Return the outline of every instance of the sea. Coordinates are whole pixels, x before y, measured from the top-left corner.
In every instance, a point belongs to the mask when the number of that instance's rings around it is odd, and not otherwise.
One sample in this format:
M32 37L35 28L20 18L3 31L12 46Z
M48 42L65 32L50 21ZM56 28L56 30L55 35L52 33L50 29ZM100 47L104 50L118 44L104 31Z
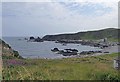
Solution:
M2 39L12 47L12 49L13 49L19 52L20 55L25 58L47 58L51 59L60 58L66 58L71 56L64 56L61 54L57 54L51 51L51 49L56 48L61 49L59 50L68 49L77 49L79 53L83 51L94 51L101 50L101 49L97 47L93 47L79 44L74 44L72 43L68 44L65 46L59 43L55 43L55 41L51 41L37 42L29 42L25 40L25 37L3 37Z

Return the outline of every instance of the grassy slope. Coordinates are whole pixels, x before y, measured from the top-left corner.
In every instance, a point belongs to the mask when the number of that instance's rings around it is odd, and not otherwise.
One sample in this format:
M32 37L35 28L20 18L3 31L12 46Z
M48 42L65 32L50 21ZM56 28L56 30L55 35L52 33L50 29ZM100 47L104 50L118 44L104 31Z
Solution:
M18 51L13 50L9 45L10 44L8 44L2 40L0 40L0 44L1 48L0 50L2 51L2 59L10 59L19 58L23 58L19 55Z
M71 40L75 39L76 40L83 39L87 40L85 39L92 40L97 40L105 38L107 38L111 41L118 41L118 38L120 38L118 35L118 30L120 33L120 29L108 28L109 29L105 29L94 31L81 32L70 34L65 34L51 35L47 35L43 37L43 39L48 40L55 40L68 39L68 40L71 39L69 40L73 39Z
M44 80L48 80L46 79L53 80L63 80L61 79L68 80L86 80L90 80L97 79L95 80L102 79L120 79L120 77L118 75L118 71L113 68L113 59L118 55L117 53L115 54L105 55L93 57L80 58L76 58L58 59L24 59L14 59L14 60L22 62L24 64L18 65L13 64L9 65L7 64L8 59L4 59L4 66L3 75L4 79L8 80L10 79L14 80L23 79L31 79L36 80L34 79Z
M13 50L9 45L10 44L5 43L4 41L0 39L0 81L2 78L2 59L21 59L19 58L23 59L22 58L17 51Z

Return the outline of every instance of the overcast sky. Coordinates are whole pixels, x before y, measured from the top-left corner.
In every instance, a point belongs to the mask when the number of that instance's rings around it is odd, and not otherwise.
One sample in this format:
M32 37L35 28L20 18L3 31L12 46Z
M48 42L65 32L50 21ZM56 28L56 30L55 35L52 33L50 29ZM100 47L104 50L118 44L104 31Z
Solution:
M29 0L32 2L29 2L28 0L21 2L8 2L5 0L6 2L2 2L2 36L32 36L30 35L37 36L43 36L49 34L50 34L71 33L83 31L94 30L106 28L117 28L118 26L118 4L117 0L109 0L105 2L105 0L93 0L90 2L88 0L66 1L54 0L50 0L46 2L35 0L39 2L33 2L33 0Z

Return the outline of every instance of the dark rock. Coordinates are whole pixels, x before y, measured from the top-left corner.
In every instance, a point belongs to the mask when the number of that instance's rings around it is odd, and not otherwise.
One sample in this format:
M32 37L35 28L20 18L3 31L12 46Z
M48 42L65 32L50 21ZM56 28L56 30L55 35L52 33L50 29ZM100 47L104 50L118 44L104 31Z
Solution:
M35 37L30 37L28 41L29 42L43 42L43 41L40 37L34 38Z
M102 51L93 51L96 53L102 53Z
M73 52L63 52L62 55L65 56L77 55L77 53Z
M110 53L106 51L106 52L103 53Z
M76 49L63 49L70 52L78 52L78 50Z
M30 40L35 39L32 35L30 38Z
M58 50L60 51L56 54L60 54L64 53L64 50Z
M43 42L43 40L39 37L35 39L35 42Z
M65 56L77 55L78 50L74 49L68 49L60 50L57 48L53 48L55 49L51 49L51 51L56 52L58 53L56 54L63 54L61 55Z
M55 49L51 49L51 51L56 52L60 50L57 48L53 48Z
M119 43L116 44L119 45L120 45L120 41Z
M102 51L83 51L79 54L86 55L97 53L102 53Z

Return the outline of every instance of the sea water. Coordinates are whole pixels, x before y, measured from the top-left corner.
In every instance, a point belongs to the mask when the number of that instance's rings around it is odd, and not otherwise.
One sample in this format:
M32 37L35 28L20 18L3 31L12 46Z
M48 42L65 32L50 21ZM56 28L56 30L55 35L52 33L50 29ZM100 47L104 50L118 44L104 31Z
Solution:
M73 49L77 49L79 52L86 51L94 51L101 50L100 48L88 46L79 44L71 44L73 43L68 44L65 46L63 46L63 45L59 43L55 43L54 41L50 41L38 42L27 42L24 38L26 37L3 37L3 40L7 43L13 48L11 49L17 50L22 57L27 58L53 58L51 59L56 58L65 58L68 56L64 56L61 54L57 54L51 51L51 49L56 48L61 49L59 50L66 49L71 49L69 48Z

